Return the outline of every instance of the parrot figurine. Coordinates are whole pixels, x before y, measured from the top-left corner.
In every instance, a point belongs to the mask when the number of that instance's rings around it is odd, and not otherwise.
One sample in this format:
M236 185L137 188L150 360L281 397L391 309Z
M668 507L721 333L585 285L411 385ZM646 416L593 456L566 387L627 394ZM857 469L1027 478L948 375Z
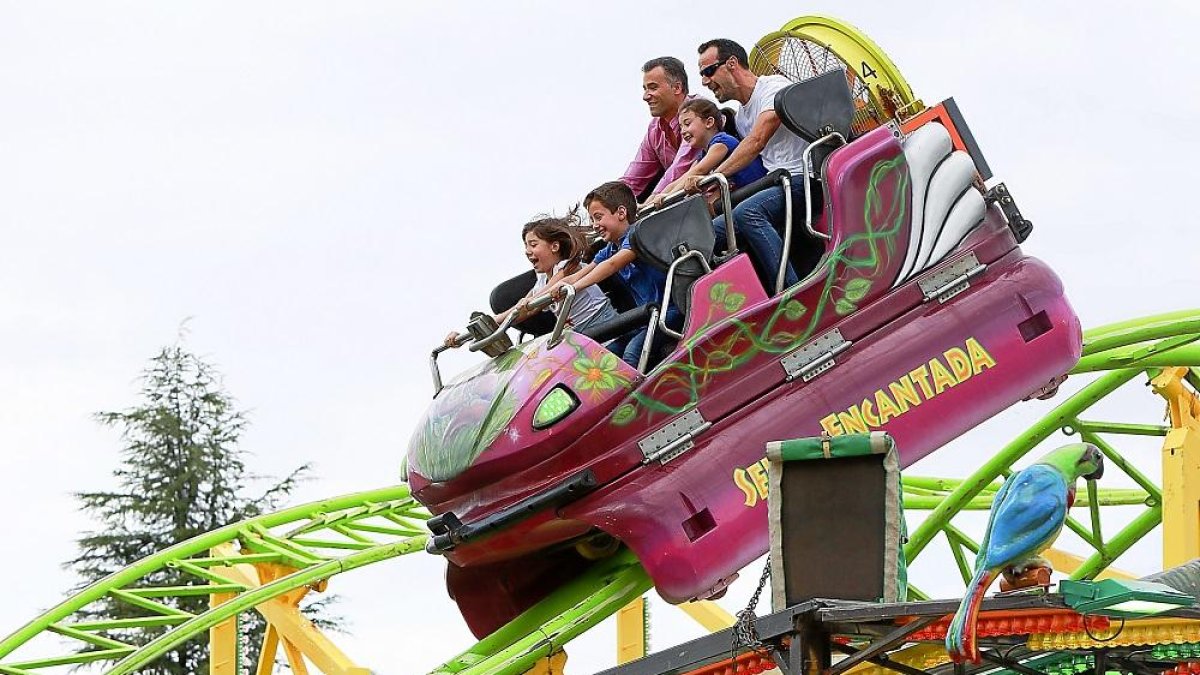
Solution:
M976 622L980 605L989 586L1002 573L1012 578L1032 567L1049 565L1037 556L1052 544L1058 536L1075 499L1077 478L1096 480L1103 474L1103 456L1097 447L1089 443L1076 443L1056 449L1034 464L1011 475L994 497L989 520L975 563L975 573L949 626L945 639L946 649L954 662L981 662L976 642Z

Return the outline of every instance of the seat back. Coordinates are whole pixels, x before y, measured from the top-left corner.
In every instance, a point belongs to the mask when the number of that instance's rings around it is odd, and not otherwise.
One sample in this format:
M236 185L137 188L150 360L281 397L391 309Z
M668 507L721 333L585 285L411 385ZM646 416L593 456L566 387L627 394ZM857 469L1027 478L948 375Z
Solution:
M492 291L489 297L489 305L493 313L497 314L514 306L529 293L536 281L536 273L530 269L511 278L497 285ZM555 323L555 317L547 312L539 312L515 324L514 327L519 331L535 336L545 335L552 331Z
M701 195L696 195L641 218L634 224L629 241L640 262L645 262L665 272L675 259L690 251L699 251L706 262L711 263L715 246L715 234L707 204ZM688 259L676 267L670 300L686 315L690 299L690 289L693 282L705 273L704 267L696 259Z
M851 138L851 125L855 111L854 100L844 70L835 69L786 87L775 94L774 109L784 127L810 143L830 133L840 133L848 142ZM830 144L812 150L812 164L815 176L821 176L824 161L837 146Z

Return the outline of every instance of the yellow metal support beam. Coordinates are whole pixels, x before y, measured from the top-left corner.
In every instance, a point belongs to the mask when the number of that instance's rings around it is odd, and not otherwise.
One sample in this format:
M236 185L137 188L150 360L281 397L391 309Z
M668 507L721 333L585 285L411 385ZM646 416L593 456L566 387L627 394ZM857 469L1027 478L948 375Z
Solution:
M682 604L677 606L710 633L726 629L733 626L736 622L735 617L715 603L710 601L699 600Z
M1055 548L1050 548L1039 555L1051 563L1054 570L1063 574L1071 574L1082 565L1085 560L1083 557ZM1135 575L1119 569L1107 567L1096 576L1097 579L1137 579Z
M308 675L307 665L303 655L297 647L290 642L284 641L283 645L289 666L295 675Z
M272 675L276 657L279 647L279 637L278 632L273 625L268 625L260 653L255 675Z
M370 670L358 666L335 645L299 611L299 602L310 589L302 588L269 600L256 606L256 610L264 616L276 633L276 640L281 642L288 660L295 672L302 675L306 672L305 659L326 675L369 675ZM251 589L290 573L292 569L281 565L265 563L252 565L241 563L228 566L217 566L210 568L213 573ZM230 544L213 551L217 555L231 556L237 552ZM264 643L264 653L271 638L269 633Z
M1171 427L1164 440L1162 451L1163 539L1163 567L1167 568L1181 564L1200 556L1200 398L1185 385L1183 379L1189 369L1177 367L1164 369L1150 381L1153 389L1166 400Z
M240 675L239 661L240 649L238 630L238 618L234 616L216 625L209 630L209 643L210 675ZM215 607L234 598L234 593L215 593L210 596L210 606Z
M524 675L564 675L567 656L565 652L560 650L548 656L538 660L535 664L533 668L525 672Z
M618 610L617 617L617 664L623 664L645 656L648 650L647 630L648 608L646 598L642 596Z

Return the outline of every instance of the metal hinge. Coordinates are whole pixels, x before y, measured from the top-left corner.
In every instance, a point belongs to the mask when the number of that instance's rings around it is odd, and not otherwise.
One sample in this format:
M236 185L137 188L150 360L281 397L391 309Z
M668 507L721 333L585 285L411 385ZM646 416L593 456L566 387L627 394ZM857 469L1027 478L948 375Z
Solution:
M802 347L782 358L781 363L785 371L787 382L799 377L806 383L832 368L836 364L835 357L850 347L852 342L845 340L837 328L824 334Z
M706 420L698 409L694 408L640 440L638 444L644 455L646 462L659 461L664 464L679 456L694 446L693 439L713 424Z
M926 302L936 299L939 303L943 303L970 288L969 280L986 270L986 265L980 264L974 252L969 254L942 268L935 270L927 277L918 281Z

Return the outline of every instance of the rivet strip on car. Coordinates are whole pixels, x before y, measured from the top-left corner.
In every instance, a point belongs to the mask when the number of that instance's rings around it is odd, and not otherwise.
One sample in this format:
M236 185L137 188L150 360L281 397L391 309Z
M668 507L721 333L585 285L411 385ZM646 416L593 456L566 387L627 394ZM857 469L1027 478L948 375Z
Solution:
M806 382L811 380L830 369L836 364L835 357L850 347L851 343L843 338L839 329L833 329L782 358L781 363L786 374L786 380L791 381L799 377Z
M918 284L924 294L924 303L936 299L939 303L943 303L970 288L969 280L986 269L986 265L980 264L974 253L969 253L963 257L946 266L932 272L928 277L918 280Z
M693 408L637 442L647 462L658 461L664 464L679 456L694 446L693 439L713 424L706 420L698 409Z

